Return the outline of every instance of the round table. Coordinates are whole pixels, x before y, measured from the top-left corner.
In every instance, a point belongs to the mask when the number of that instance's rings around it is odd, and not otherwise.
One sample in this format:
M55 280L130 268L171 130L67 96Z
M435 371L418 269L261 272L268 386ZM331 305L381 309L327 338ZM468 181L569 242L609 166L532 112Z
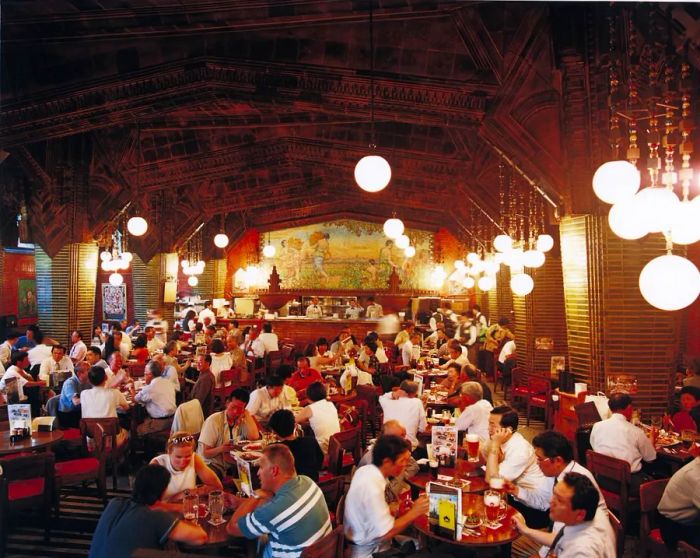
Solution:
M482 525L474 529L478 534L468 534L464 531L460 540L456 540L439 535L431 531L427 515L421 516L414 521L413 526L420 532L423 537L472 549L488 547L500 547L499 554L503 556L511 556L511 543L519 537L520 533L512 524L512 517L518 512L511 506L507 506L505 517L500 520L501 526L495 530ZM462 509L463 515L476 514L483 516L484 512L483 499L481 495L475 494L463 494L462 501Z
M0 455L5 455L22 452L31 452L46 448L59 441L64 437L63 431L59 430L54 430L50 432L33 432L31 436L22 439L16 442L12 446L10 443L10 431L4 431L0 433Z
M462 490L463 494L476 493L480 493L488 488L488 484L485 480L483 471L480 462L472 462L462 459L457 459L456 468L440 467L438 472L439 474L458 478L470 481L470 485ZM417 474L406 480L410 485L420 491L424 491L428 482L442 482L437 479L432 478L430 471L419 471Z

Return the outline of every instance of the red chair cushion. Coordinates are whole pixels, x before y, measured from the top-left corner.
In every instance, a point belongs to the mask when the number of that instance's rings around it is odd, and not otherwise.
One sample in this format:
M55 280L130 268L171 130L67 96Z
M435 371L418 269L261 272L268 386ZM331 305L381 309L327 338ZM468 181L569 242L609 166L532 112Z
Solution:
M542 405L542 406L546 405L546 401L547 401L546 397L545 397L538 395L533 395L530 400L532 404Z
M76 428L67 428L69 429L62 430L63 434L63 440L69 441L74 440L79 440L81 437L80 430Z
M342 461L342 465L343 467L355 465L355 461L354 456L350 453L344 453Z
M8 488L8 497L9 501L16 501L41 495L44 491L44 486L45 482L44 478L40 477L36 478L13 481L10 482Z
M319 483L323 482L332 478L335 476L329 472L325 471L327 472L320 472L319 475Z
M515 387L513 390L513 395L520 395L527 396L531 394L531 391L526 387Z
M57 477L74 475L79 474L86 474L99 469L99 462L96 458L89 457L59 462L55 463L55 472Z
M335 524L335 513L333 511L329 511L329 515L331 523L334 524Z
M656 528L654 529L653 529L649 532L648 537L652 540L661 544L665 544L661 536L660 529Z

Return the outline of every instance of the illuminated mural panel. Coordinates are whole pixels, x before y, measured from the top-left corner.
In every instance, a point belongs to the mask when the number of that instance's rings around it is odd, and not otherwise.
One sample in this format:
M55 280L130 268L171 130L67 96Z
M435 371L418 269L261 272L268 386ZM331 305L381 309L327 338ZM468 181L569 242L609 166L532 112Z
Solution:
M406 258L403 251L384 235L381 225L353 220L338 220L312 225L275 231L270 233L270 242L276 249L275 257L271 259L260 258L266 267L276 265L285 288L357 289L369 290L386 288L392 266L396 267L401 279L401 288L429 289L429 269L432 262L432 232L409 229L405 232L416 249L415 257ZM260 239L267 243L267 234Z

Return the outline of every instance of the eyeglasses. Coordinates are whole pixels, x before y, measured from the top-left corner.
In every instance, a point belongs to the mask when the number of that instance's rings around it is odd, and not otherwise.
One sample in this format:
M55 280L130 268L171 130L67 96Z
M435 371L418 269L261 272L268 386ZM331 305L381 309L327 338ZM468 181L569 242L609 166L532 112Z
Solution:
M173 438L171 438L170 443L173 444L177 444L193 442L196 438L192 435L183 435L181 436L177 436Z

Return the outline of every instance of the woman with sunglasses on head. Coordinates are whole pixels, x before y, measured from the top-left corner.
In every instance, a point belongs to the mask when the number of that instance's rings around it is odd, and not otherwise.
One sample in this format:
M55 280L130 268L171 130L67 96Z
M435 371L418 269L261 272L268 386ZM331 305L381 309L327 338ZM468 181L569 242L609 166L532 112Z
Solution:
M194 436L184 431L172 433L167 443L167 453L154 458L150 463L160 465L167 469L170 474L170 481L158 507L179 511L181 506L177 501L185 490L191 490L196 488L197 478L206 486L220 491L223 487L221 482L213 470L208 467L200 455L195 453L196 440Z

